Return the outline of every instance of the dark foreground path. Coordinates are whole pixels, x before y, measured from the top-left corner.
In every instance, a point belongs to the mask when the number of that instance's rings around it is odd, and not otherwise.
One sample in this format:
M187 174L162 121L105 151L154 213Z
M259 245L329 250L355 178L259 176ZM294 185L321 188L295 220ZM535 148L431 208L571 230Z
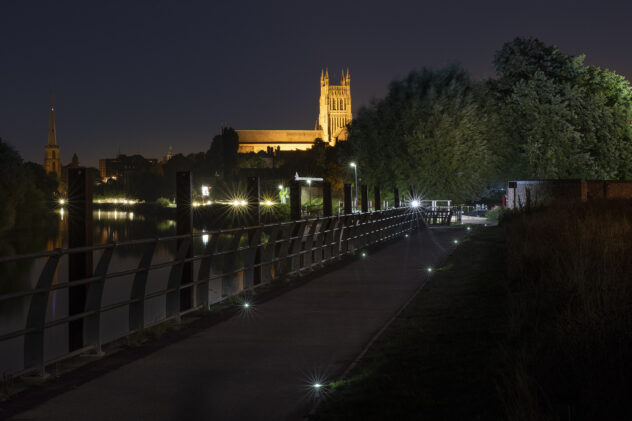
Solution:
M311 383L335 380L352 362L370 340L427 279L426 267L439 263L455 247L454 240L463 238L465 230L457 228L435 228L419 232L383 248L340 268L322 275L301 286L230 319L95 379L12 418L16 420L272 420L301 419L309 410L313 401Z

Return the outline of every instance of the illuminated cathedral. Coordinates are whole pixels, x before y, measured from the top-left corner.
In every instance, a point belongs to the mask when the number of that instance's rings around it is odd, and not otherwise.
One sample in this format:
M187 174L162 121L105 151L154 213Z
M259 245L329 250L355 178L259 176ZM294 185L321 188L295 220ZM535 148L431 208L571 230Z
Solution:
M348 68L346 72L342 71L340 85L331 85L328 70L321 70L320 85L319 118L314 130L236 130L239 137L239 152L242 153L266 151L270 147L284 151L291 150L306 150L311 148L315 140L319 138L333 147L337 141L346 140L348 135L347 126L352 120L350 85L350 74Z

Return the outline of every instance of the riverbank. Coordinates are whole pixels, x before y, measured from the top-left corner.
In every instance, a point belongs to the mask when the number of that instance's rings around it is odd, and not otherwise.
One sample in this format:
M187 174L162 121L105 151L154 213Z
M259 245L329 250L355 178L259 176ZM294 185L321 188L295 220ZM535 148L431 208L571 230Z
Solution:
M631 419L632 367L629 363L632 352L632 225L632 200L610 200L563 204L503 214L500 227L477 227L449 258L416 298L372 347L351 373L343 380L331 384L312 420L459 419L555 420Z

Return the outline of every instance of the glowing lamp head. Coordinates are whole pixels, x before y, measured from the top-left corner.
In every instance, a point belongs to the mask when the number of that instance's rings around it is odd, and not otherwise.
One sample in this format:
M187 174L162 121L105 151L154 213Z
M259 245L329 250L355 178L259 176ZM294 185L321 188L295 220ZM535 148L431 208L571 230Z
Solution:
M420 206L420 204L419 200L412 200L411 205L414 208L416 208Z
M351 161L350 166L355 168L356 166L356 165L353 161L352 163Z
M320 389L322 386L322 384L318 383L316 383L312 386L316 389Z
M366 252L362 252L361 255L363 258L366 257L367 257L367 253Z
M238 203L242 206L246 206L247 204L248 203L244 200L242 200Z
M249 308L250 307L250 303L246 302L243 304L244 309L245 308Z
M458 240L455 239L454 242L454 244L458 244Z
M65 199L60 199L59 202L60 205L64 205L65 203Z
M279 190L283 190L283 185L280 185L278 186Z
M430 267L428 267L427 270L427 272L430 272L428 273L432 272L433 269Z
M469 232L471 229L471 227L468 226L467 229Z

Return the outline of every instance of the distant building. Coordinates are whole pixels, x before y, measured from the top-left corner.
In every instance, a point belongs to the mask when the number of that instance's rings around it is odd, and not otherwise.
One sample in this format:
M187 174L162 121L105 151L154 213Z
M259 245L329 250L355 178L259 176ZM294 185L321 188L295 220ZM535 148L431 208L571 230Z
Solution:
M99 159L99 173L102 181L106 182L111 179L125 182L125 178L136 172L145 171L150 169L157 163L157 159L147 159L140 155L136 155L128 156L120 154L114 159Z
M47 174L50 173L56 173L61 180L61 169L60 149L57 143L56 134L53 91L51 90L50 98L49 119L48 142L45 148L44 168Z
M315 139L319 138L333 146L337 141L346 140L348 136L346 127L352 120L350 85L350 74L348 68L346 73L342 71L340 85L330 85L328 70L321 71L320 86L319 117L314 130L236 130L239 137L239 153L267 151L269 147L283 151L294 150L307 150L311 148Z
M622 180L595 180L573 179L554 179L550 180L525 180L509 181L507 186L506 207L517 209L525 207L544 205L561 201L582 201L604 199L632 198L632 181Z

